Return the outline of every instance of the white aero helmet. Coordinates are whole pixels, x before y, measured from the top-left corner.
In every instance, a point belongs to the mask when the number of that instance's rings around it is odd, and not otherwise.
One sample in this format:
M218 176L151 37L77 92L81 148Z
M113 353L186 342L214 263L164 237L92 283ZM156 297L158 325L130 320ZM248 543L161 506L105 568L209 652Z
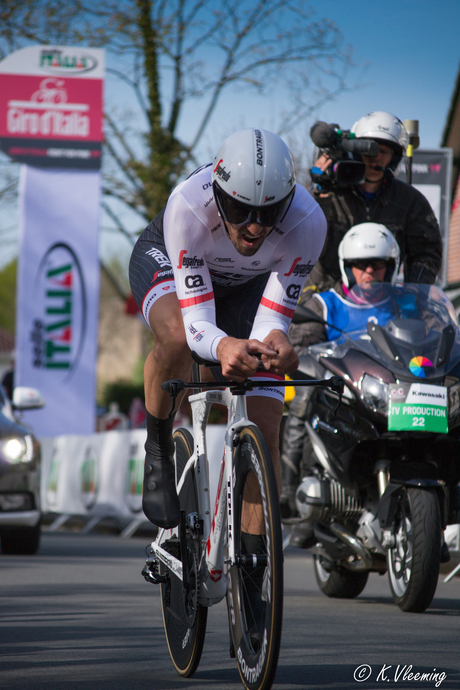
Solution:
M400 248L394 236L384 225L371 222L367 222L351 227L343 238L338 249L339 263L343 282L346 287L351 288L356 282L350 266L357 261L364 260L385 260L388 265L384 280L386 282L395 283L399 269L400 259Z
M387 112L381 111L376 111L368 114L358 120L353 126L351 132L355 134L357 138L361 138L372 139L387 145L391 147L395 153L389 167L394 171L399 163L407 146L409 139L408 133L403 123L395 116Z
M239 131L230 136L220 147L214 159L212 177L214 194L219 213L225 220L234 225L243 225L253 222L257 222L264 226L273 226L281 220L286 213L295 191L295 168L289 148L277 135L262 129L253 128Z

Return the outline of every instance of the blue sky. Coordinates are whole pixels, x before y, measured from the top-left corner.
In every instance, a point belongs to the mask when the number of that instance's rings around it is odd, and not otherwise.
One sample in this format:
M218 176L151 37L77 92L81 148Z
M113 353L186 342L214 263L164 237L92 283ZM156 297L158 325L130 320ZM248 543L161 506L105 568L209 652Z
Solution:
M323 17L334 20L343 33L345 41L354 47L356 63L369 66L362 77L363 88L342 95L316 112L314 118L339 123L342 128L350 128L359 117L373 110L387 110L402 119L418 119L422 148L439 148L460 62L460 0L313 0L309 4L316 9L316 19ZM284 105L280 86L263 99L255 94L238 95L227 93L213 120L213 126L208 136L212 140L222 130L239 128L243 124L249 126L255 124L276 130ZM218 140L211 145L220 145ZM309 130L310 122L304 129Z
M351 128L355 121L372 110L385 110L393 113L401 119L419 119L421 148L439 148L459 67L460 57L460 0L311 0L310 4L316 11L315 19L319 20L323 17L334 20L343 33L345 42L353 46L357 64L367 64L367 69L361 79L363 88L343 94L322 108L289 139L289 145L314 150L308 135L311 124L318 119L338 123L344 129ZM281 121L283 108L290 108L281 84L270 89L270 93L264 97L246 90L228 91L222 99L213 117L209 128L197 152L198 163L209 162L224 138L234 131L246 126L261 126L276 132ZM111 232L101 231L101 255L105 258L116 252L126 264L131 249L127 241ZM197 102L187 112L181 123L179 135L189 142L192 135L194 121L203 105ZM0 254L0 265L15 253L15 244L10 241ZM107 99L119 95L119 82L116 87L108 78L106 91ZM7 219L0 218L0 228L16 223L15 212ZM359 75L358 69L350 82ZM124 220L130 227L130 218Z

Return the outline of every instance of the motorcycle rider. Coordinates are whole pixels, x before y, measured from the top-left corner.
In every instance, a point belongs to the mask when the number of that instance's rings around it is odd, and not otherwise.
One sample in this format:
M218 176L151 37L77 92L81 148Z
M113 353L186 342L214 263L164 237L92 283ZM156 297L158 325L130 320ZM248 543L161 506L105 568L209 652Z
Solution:
M351 130L358 139L370 139L379 143L379 153L374 158L363 154L362 159L365 165L365 180L362 184L336 188L326 193L319 188L314 195L326 216L328 227L326 240L320 257L306 282L312 289L303 295L303 302L310 297L314 286L320 291L328 290L340 277L338 247L345 234L352 226L369 221L381 223L393 233L400 247L401 260L404 264L404 282L433 284L441 267L442 259L442 241L438 223L429 203L423 194L410 185L394 177L394 173L401 160L408 143L408 134L402 122L389 112L375 111L359 119ZM327 152L322 149L322 154L314 166L324 171L332 162Z
M375 290L375 283L395 283L400 268L400 249L395 237L384 225L370 222L354 226L345 235L339 246L338 255L341 277L330 290L314 294L308 302L307 309L315 316L329 323L311 321L290 325L289 336L292 344L298 355L305 354L308 347L313 344L337 339L342 332L349 332L365 327L370 319L384 326L392 314L391 305L385 295L379 300ZM305 424L307 406L314 388L298 387L290 408L284 429L282 461L283 467L283 488L280 500L282 516L286 518L296 515L295 492L302 477L301 463L308 437ZM304 523L299 523L291 533L290 544L299 548L309 548L314 544L313 529Z
M328 227L325 243L320 257L307 279L299 300L299 305L304 305L314 293L329 290L341 277L338 253L338 248L348 230L355 225L367 222L380 223L392 232L400 248L400 257L404 265L404 278L406 282L434 284L442 263L442 241L437 220L427 199L415 188L395 178L394 173L401 160L408 142L408 134L402 122L395 116L387 112L375 111L361 118L353 125L352 132L358 138L375 140L379 145L379 154L374 157L363 155L362 160L365 165L365 180L362 184L336 188L326 193L319 187L313 195L326 216ZM298 450L292 450L293 458L285 432L286 445L282 456L283 486L281 499L284 510L293 493L294 468L298 466ZM323 171L333 162L327 151L322 150L322 154L314 166ZM298 399L294 406L300 404Z

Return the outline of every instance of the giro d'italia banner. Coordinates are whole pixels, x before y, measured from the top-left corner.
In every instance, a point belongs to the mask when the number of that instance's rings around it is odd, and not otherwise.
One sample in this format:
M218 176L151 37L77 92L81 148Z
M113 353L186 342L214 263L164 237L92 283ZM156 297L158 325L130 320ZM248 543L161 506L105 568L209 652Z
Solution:
M104 51L98 49L37 45L14 52L0 62L0 147L12 160L22 163L19 190L20 240L19 244L15 384L38 388L46 399L46 406L41 410L25 413L24 418L41 437L67 433L84 434L93 433L95 425L95 381L99 287L98 236L103 105Z
M41 168L24 165L21 170L20 189L20 243L19 250L16 337L16 385L38 388L46 399L46 407L23 414L24 418L40 436L51 436L68 433L81 434L93 433L95 426L95 379L98 333L97 329L99 296L98 223L100 197L100 171Z
M0 61L0 148L15 161L39 166L99 169L101 162L101 148L103 136L102 121L102 109L104 66L104 51L100 49L37 45L18 50Z

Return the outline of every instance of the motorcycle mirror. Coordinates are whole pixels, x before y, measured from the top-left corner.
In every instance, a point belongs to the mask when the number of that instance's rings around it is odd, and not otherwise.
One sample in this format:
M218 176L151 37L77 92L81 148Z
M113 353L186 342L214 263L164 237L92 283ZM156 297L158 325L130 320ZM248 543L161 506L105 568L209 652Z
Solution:
M314 322L322 324L328 326L341 333L346 333L344 331L333 324L325 320L306 307L302 305L297 305L292 321L293 324L297 324L310 322Z
M320 323L325 325L326 324L325 320L306 307L302 305L297 305L294 315L292 319L292 323L297 324L297 323L314 322Z

